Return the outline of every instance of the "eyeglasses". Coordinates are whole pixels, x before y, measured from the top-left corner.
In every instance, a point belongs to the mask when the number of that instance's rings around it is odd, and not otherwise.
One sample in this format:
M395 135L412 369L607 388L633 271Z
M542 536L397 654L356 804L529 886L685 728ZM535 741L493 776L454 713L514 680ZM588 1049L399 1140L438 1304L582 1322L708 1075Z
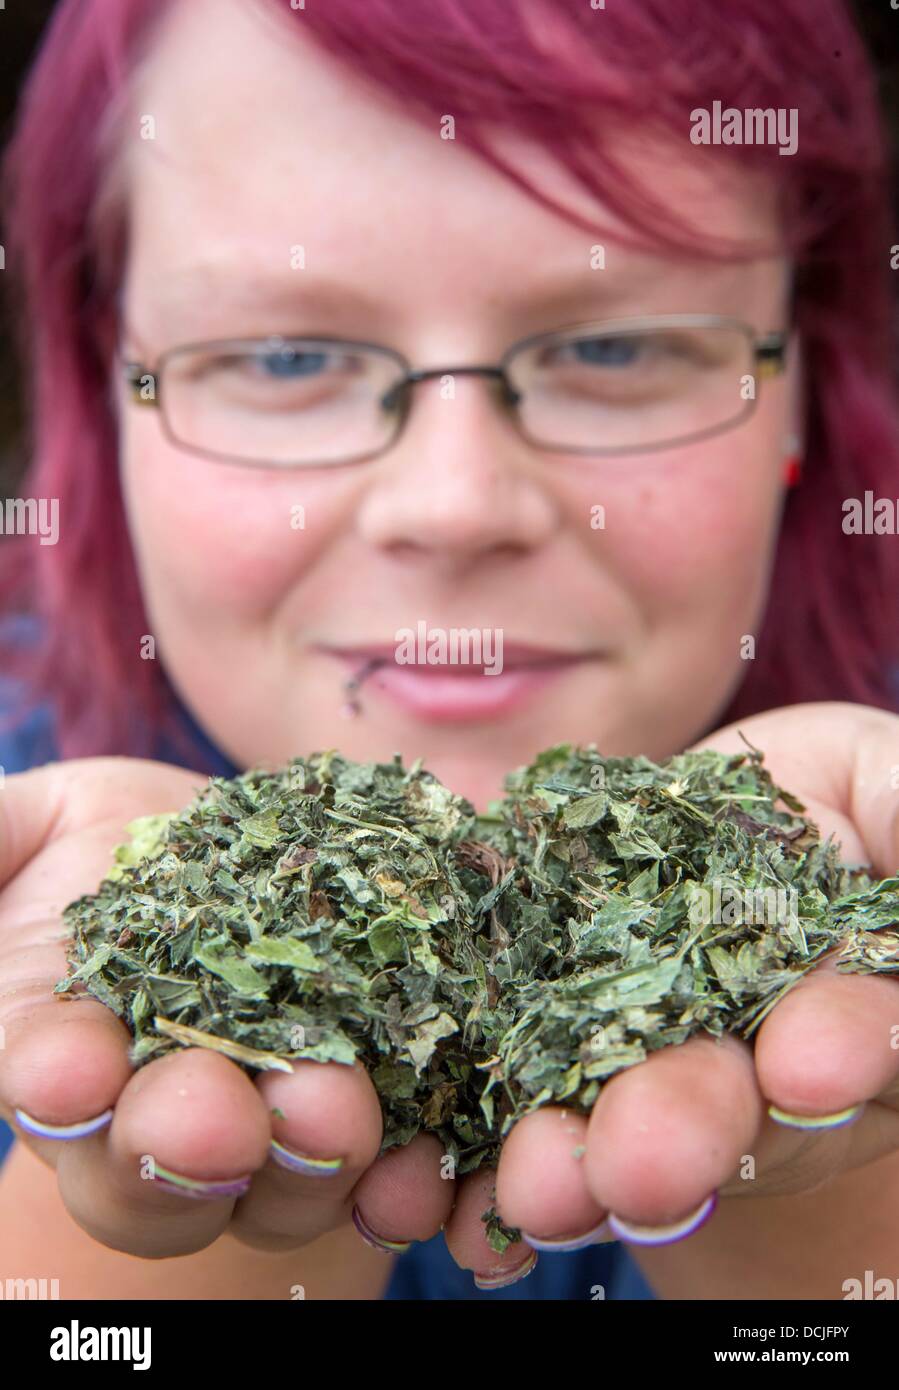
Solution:
M396 442L410 414L413 385L439 379L443 396L454 397L456 377L483 376L492 384L500 407L527 442L539 450L600 457L650 452L705 439L742 423L755 409L758 380L783 371L788 331L759 336L749 324L721 316L671 315L589 323L524 339L513 345L496 365L463 365L414 370L400 353L376 344L323 337L246 338L189 344L164 351L153 370L134 361L121 361L135 403L159 408L166 437L184 450L215 460L268 468L328 467L378 458Z

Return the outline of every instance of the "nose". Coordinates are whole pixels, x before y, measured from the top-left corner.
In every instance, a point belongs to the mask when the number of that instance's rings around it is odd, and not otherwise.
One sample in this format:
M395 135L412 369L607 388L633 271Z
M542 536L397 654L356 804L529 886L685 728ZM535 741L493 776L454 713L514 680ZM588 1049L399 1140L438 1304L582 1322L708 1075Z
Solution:
M552 464L519 436L503 402L502 382L488 376L422 372L410 388L409 415L403 433L388 452L370 464L370 482L361 499L357 519L360 536L370 544L411 560L439 562L447 567L466 566L482 556L523 554L553 535L560 521L548 474Z

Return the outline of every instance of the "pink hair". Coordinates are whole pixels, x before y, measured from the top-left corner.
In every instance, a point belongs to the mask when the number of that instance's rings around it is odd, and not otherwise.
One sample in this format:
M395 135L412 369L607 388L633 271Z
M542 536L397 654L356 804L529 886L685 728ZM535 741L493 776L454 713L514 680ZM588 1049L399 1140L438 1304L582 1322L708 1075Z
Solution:
M719 99L732 106L799 109L799 150L789 158L750 144L714 153L765 171L780 184L785 246L796 260L795 315L806 363L806 460L803 483L788 498L759 650L726 718L803 700L844 699L895 708L899 625L899 552L894 539L842 534L842 501L865 492L896 497L899 427L894 401L886 157L870 66L842 0L819 6L792 0L642 0L595 11L583 0L554 0L550 9L506 0L334 0L294 12L280 0L277 8L347 64L401 99L410 113L434 122L452 111L457 135L539 199L545 196L493 152L484 131L494 127L534 139L633 228L635 238L700 256L749 254L748 248L722 248L671 218L628 174L625 155L618 159L612 129L653 129L686 140L692 110ZM157 662L135 660L147 626L120 492L109 377L116 299L127 249L124 210L109 188L118 114L125 106L131 73L150 43L160 0L61 0L28 80L4 166L8 269L19 291L17 324L30 387L30 464L23 495L60 499L60 543L45 547L19 536L0 545L2 612L36 614L45 638L23 652L6 641L6 666L27 675L27 698L53 702L61 756L151 752L159 732L175 730L173 695Z

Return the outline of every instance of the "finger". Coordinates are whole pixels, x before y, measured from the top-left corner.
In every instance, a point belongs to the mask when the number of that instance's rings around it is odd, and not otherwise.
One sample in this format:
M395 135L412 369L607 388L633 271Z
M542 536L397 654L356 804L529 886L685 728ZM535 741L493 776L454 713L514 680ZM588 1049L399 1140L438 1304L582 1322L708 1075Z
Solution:
M111 1122L116 1101L133 1071L128 1059L129 1035L122 1022L96 1000L80 999L72 1006L46 1000L40 985L32 990L30 1011L22 994L17 1002L17 1011L8 1024L7 1045L0 1053L0 1109L18 1136L49 1165L55 1168L66 1144L105 1130Z
M427 1241L442 1229L452 1213L456 1187L451 1168L446 1167L444 1148L434 1135L420 1134L407 1145L391 1149L373 1164L358 1183L354 1192L353 1220L359 1233L367 1243L389 1254L401 1253L414 1241Z
M866 1103L878 1098L897 1109L893 1117L884 1115L881 1122L858 1127L859 1152L853 1154L853 1162L871 1162L899 1143L899 1050L895 1045L899 1024L899 982L885 977L837 973L837 956L830 958L784 997L760 1027L755 1050L756 1070L763 1093L775 1109L774 1118L781 1123L820 1133L860 1119Z
M214 1241L228 1225L235 1202L247 1189L253 1174L266 1162L270 1139L269 1117L257 1088L241 1069L216 1052L194 1047L156 1060L137 1071L120 1094L110 1130L64 1147L57 1164L58 1186L65 1205L78 1224L103 1245L145 1258L159 1258L193 1253Z
M64 790L66 785L59 772L60 764L51 764L27 773L13 774L5 779L0 804L0 888L5 887L28 861L52 838L63 813L65 802Z
M595 1202L609 1211L610 1229L626 1238L633 1229L651 1228L645 1243L667 1243L710 1215L718 1188L726 1181L752 1143L764 1112L756 1080L751 1050L736 1038L726 1036L719 1040L699 1036L676 1047L661 1050L646 1061L612 1078L603 1088L590 1117L584 1167L585 1180Z
M59 918L68 890L85 891L81 866L73 863L52 890L59 903L48 905L46 887L37 906L35 885L12 880L57 833L64 812L66 783L55 764L32 773L10 776L0 798L0 942L0 1113L48 1162L56 1161L57 1144L31 1138L32 1133L51 1133L60 1126L59 1139L79 1136L79 1123L108 1123L108 1111L131 1072L127 1060L128 1037L124 1027L98 1001L84 1000L79 1007L52 995L54 986L66 972L65 941L68 934Z
M122 826L136 811L132 781L135 765L142 770L141 809L151 811L171 804L173 790L187 795L195 776L163 765L105 758L92 763L57 764L8 778L0 798L0 1083L0 1113L44 1160L55 1165L61 1141L79 1138L110 1123L110 1110L132 1071L127 1057L129 1038L123 1024L99 1002L86 996L54 996L54 986L68 971L66 948L71 933L62 920L64 905L94 888L123 833Z
M111 862L113 849L123 837L124 824L139 814L155 814L185 804L208 779L202 775L154 761L123 758L100 758L54 763L6 778L0 800L0 888L5 888L42 849L87 827L103 827L107 833L108 847L107 859ZM134 787L139 784L141 794L136 797Z
M57 914L32 916L25 926L18 896L27 889L17 881L5 892L0 920L0 1030L0 1113L44 1160L55 1166L60 1142L78 1139L106 1126L111 1119L111 1109L133 1070L128 1057L130 1037L124 1024L99 1001L84 995L53 995L54 985L67 974L65 944L68 934Z
M884 876L891 876L899 870L899 718L884 711L866 710L855 744L846 808L854 824L859 830L875 872Z
M231 1232L237 1239L256 1248L275 1250L301 1245L350 1218L348 1198L356 1182L377 1156L382 1134L382 1119L377 1093L362 1067L301 1061L294 1063L292 1075L273 1071L256 1078L255 1087L270 1123L271 1135L265 1164L235 1210Z
M612 1238L606 1227L606 1212L593 1198L585 1180L583 1158L586 1151L588 1117L556 1107L547 1107L518 1121L504 1143L497 1171L497 1208L505 1225L522 1230L527 1243L537 1249L567 1251Z
M818 824L824 836L833 833L840 842L844 863L870 862L876 874L891 877L899 866L899 718L893 713L844 702L820 702L793 706L744 719L704 738L696 747L746 752L744 737L765 752L765 763L778 783L805 801L808 815Z
M472 1271L476 1285L484 1289L505 1287L527 1276L533 1269L538 1257L536 1252L522 1240L512 1242L501 1256L488 1243L483 1215L495 1204L495 1174L492 1170L478 1170L459 1182L454 1209L443 1233L451 1255L460 1267Z

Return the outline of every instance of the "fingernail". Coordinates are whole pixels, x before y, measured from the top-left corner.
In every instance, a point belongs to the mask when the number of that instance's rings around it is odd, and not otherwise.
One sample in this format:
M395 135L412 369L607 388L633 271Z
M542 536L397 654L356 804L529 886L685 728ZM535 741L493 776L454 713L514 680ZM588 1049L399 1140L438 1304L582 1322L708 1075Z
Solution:
M286 1147L273 1139L270 1144L271 1159L281 1167L289 1171L307 1176L326 1178L336 1175L342 1169L344 1161L342 1157L331 1159L322 1159L300 1154Z
M527 1277L536 1265L538 1257L536 1250L532 1250L524 1262L510 1270L503 1270L495 1274L473 1275L474 1283L479 1289L490 1290L509 1286Z
M376 1234L365 1222L360 1213L358 1207L354 1206L352 1212L352 1219L357 1230L365 1242L382 1253L395 1254L401 1254L408 1250L413 1242L405 1241L389 1240Z
M250 1187L251 1176L227 1180L201 1180L188 1177L166 1169L155 1163L153 1181L164 1190L174 1194L198 1200L220 1200L244 1195Z
M662 1226L641 1226L629 1223L611 1213L608 1218L609 1227L620 1239L642 1246L661 1246L677 1242L691 1235L705 1223L714 1211L717 1204L717 1193L712 1193L694 1212L677 1222Z
M823 1130L834 1129L850 1123L859 1116L864 1107L861 1103L841 1111L819 1116L804 1116L785 1111L774 1105L768 1107L768 1115L778 1123L787 1127L802 1130Z
M38 1120L19 1109L15 1109L14 1113L16 1121L22 1129L34 1136L63 1141L78 1139L100 1131L111 1123L114 1111L110 1108L95 1118L68 1125L52 1125Z
M602 1223L584 1235L572 1237L563 1237L555 1239L541 1238L522 1232L522 1237L533 1249L550 1253L563 1253L576 1251L597 1243L606 1243L616 1239L609 1227L608 1219L604 1219Z

